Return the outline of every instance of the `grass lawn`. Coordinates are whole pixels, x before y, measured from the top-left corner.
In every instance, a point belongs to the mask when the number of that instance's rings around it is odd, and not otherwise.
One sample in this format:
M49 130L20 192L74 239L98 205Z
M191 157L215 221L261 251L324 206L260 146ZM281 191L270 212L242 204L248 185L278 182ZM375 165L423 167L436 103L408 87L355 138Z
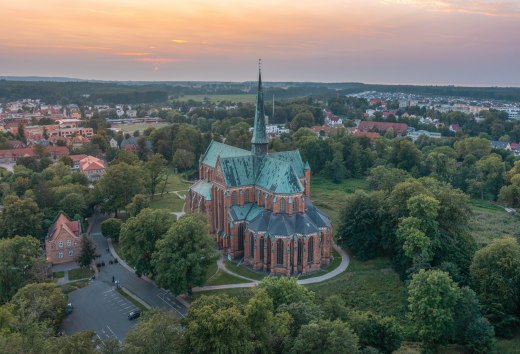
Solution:
M81 280L65 284L65 285L60 286L60 287L64 294L67 294L71 292L81 288L85 286L89 283L90 279L83 279L85 280Z
M337 184L328 179L319 176L311 178L311 199L315 205L325 212L331 219L334 225L339 225L339 215L347 196L359 189L365 190L369 189L367 181L364 179L347 179Z
M244 279L233 276L218 269L217 273L207 280L205 286L221 285L230 284L247 283L248 281Z
M59 271L57 272L53 272L53 277L56 278L63 278L64 276L64 271Z
M169 174L165 189L165 193L167 191L171 192L172 191L177 191L181 193L179 194L185 194L187 191L190 185L190 183L182 181L181 175L177 174L175 174L174 169L173 167L169 167ZM162 186L161 185L158 189L159 194L162 188Z
M321 283L307 285L307 288L315 292L319 297L326 297L337 294L341 296L345 301L347 306L355 310L370 311L384 316L391 315L398 318L402 313L404 298L404 287L397 273L392 270L390 262L387 258L378 258L373 260L362 262L352 257L347 271L331 279Z
M504 211L502 212L487 212L477 211L470 221L470 231L480 248L488 244L491 240L508 236L520 236L520 215L510 214Z
M498 353L516 354L520 353L520 334L519 334L514 338L509 340L507 339L502 339L496 338L495 348L495 352Z
M146 311L147 309L143 304L136 300L125 291L130 291L127 289L123 290L122 288L117 288L116 291L123 297L130 302L139 309L142 311L140 312Z
M119 129L123 131L125 133L129 133L131 134L137 130L142 132L143 131L148 128L152 127L157 129L160 128L171 125L171 123L164 122L160 122L158 123L143 123L121 124L115 124L111 126L114 128Z
M333 250L333 257L334 257L333 261L329 264L327 268L314 273L302 276L301 276L297 279L306 279L315 277L323 275L328 273L332 271L338 267L341 263L342 259L339 253L334 249Z
M154 196L154 200L152 200L150 204L150 208L155 209L165 209L169 210L173 212L182 212L184 204L184 200L179 198L176 194L172 193L168 193L163 195L162 197L158 195Z
M89 278L95 273L89 268L76 268L78 269L69 270L68 272L70 281Z
M257 272L253 271L245 266L244 265L240 265L240 267L237 263L227 260L225 262L225 267L229 270L239 275L255 280L260 280L264 278L268 274L264 274ZM247 282L245 279L243 282Z
M207 99L212 103L219 103L222 101L229 101L235 103L254 103L257 95L251 94L229 94L227 95L190 95L182 96L176 99L176 100L184 102L191 100L202 102Z

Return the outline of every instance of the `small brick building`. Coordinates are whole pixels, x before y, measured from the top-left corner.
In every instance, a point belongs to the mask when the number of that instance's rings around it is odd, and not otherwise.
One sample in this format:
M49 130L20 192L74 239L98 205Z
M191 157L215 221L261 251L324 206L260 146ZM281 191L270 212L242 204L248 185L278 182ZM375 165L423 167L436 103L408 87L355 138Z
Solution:
M310 168L308 163L303 164L299 151L268 153L262 86L260 74L258 89L251 151L212 141L199 163L199 174L200 180L190 187L186 203L187 212L201 211L207 215L211 232L215 235L218 245L227 255L238 259L243 258L243 263L250 266L254 269L280 275L303 274L317 270L331 262L333 241L331 223L327 216L314 206L310 200Z
M49 263L54 264L73 262L80 251L82 234L80 222L76 220L72 221L62 212L61 212L56 219L55 223L50 227L45 240L45 244L46 258Z

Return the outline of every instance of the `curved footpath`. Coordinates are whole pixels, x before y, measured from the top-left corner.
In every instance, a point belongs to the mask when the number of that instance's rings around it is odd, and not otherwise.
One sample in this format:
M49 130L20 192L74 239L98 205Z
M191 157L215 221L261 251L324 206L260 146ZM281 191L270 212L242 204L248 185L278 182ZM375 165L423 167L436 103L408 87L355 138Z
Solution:
M243 283L232 284L209 286L199 287L193 288L193 292L199 292L215 290L252 287L258 285L259 282L237 274L226 268L224 264L223 257L217 263L220 270L233 276L247 280L251 282ZM349 264L350 260L348 254L342 249L338 246L334 244L334 249L339 253L342 258L340 265L332 271L323 275L302 280L298 280L297 283L303 285L309 284L318 283L328 280L340 274L346 270Z

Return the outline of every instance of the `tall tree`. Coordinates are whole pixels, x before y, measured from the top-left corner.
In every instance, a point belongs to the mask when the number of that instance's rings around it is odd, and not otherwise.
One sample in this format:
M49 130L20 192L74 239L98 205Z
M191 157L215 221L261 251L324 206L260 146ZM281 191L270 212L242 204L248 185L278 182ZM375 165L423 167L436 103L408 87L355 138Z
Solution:
M325 354L348 353L358 353L358 338L353 332L347 323L342 322L338 320L335 321L321 320L317 322L313 322L307 325L302 326L298 335L295 339L290 353L304 354L321 353Z
M22 287L33 279L33 269L37 263L40 252L38 240L32 237L27 237L15 236L14 238L8 239L0 239L0 303L6 302Z
M418 273L414 274L408 286L408 295L409 319L415 324L414 329L417 336L424 344L426 348L434 348L441 344L447 343L451 338L454 332L455 326L455 317L456 307L461 295L460 287L449 277L448 273L437 270L424 271L422 268Z
M148 192L153 200L156 193L158 187L166 178L167 174L166 167L167 161L159 154L153 154L144 165L145 182L147 187Z
M196 300L191 306L186 319L186 343L187 347L191 353L253 353L253 344L251 341L251 331L248 325L246 316L242 312L239 304L235 298L225 295L223 296L204 296Z
M193 287L203 285L207 269L211 263L215 261L218 257L213 246L213 239L208 233L206 220L202 215L196 214L189 214L179 219L170 229L163 238L157 242L156 249L154 254L152 263L154 267L156 276L156 280L159 285L170 290L175 294L180 294L186 291L191 295Z
M477 293L486 313L491 321L495 326L499 335L506 336L510 336L514 327L512 324L519 321L518 315L520 310L520 246L515 238L509 237L496 240L487 246L476 252L471 267L471 279L473 287Z
M121 253L130 264L134 266L138 275L144 274L155 273L152 263L152 255L156 248L156 243L161 240L174 222L174 217L165 210L143 209L137 216L128 219L126 223L122 225L119 238Z
M143 191L143 184L142 171L140 167L135 165L130 165L124 162L120 162L107 168L106 172L96 185L94 192L99 203L108 211L113 212L117 215L118 211L130 203L133 196Z
M16 196L9 195L4 198L4 207L0 216L0 236L5 237L11 237L15 235L30 235L38 237L42 234L42 218L43 216L38 206L34 200L30 198L25 198L21 199Z
M139 324L130 330L124 344L124 353L129 354L145 354L168 353L175 354L180 353L184 353L184 340L185 330L176 315L171 312L161 312L154 309L149 312L145 313Z
M94 244L92 240L89 236L83 236L81 242L80 247L80 251L75 261L82 267L88 267L95 258L96 256L96 249Z
M101 231L104 236L118 242L120 233L123 223L120 219L112 218L108 218L110 219L104 220L101 224Z

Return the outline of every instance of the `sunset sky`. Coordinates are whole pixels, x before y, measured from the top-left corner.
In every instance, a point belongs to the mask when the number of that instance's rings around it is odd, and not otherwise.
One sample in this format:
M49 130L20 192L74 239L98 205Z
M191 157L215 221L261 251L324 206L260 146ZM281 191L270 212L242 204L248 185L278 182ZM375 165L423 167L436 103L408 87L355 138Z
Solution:
M0 0L0 75L37 76L63 76L87 79L120 80L204 80L237 81L254 80L258 57L262 57L265 81L305 81L440 84L520 86L520 0L264 0L260 1L230 0Z

